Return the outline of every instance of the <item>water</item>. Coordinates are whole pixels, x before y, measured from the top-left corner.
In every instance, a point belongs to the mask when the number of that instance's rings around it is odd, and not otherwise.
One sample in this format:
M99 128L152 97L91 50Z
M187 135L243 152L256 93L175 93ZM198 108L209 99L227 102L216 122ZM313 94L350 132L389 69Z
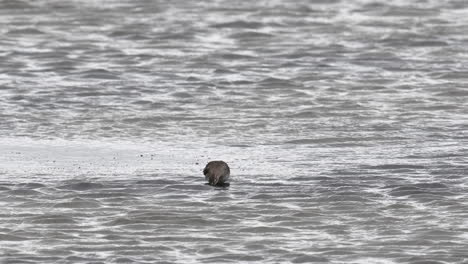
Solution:
M468 3L464 1L339 1L116 1L112 0L38 1L5 0L0 2L0 234L0 263L421 263L468 263L468 190L467 181L468 133ZM205 185L202 170L207 161L223 159L231 166L232 180L229 188L216 188Z

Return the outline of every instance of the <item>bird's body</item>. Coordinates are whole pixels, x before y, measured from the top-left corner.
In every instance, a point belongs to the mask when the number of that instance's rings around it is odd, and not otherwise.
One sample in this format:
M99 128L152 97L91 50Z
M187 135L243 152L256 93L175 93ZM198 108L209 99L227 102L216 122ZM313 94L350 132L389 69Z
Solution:
M228 165L223 161L210 161L206 166L203 171L204 176L205 174L205 178L209 183L209 184L214 186L219 185L226 185L230 175L230 169Z

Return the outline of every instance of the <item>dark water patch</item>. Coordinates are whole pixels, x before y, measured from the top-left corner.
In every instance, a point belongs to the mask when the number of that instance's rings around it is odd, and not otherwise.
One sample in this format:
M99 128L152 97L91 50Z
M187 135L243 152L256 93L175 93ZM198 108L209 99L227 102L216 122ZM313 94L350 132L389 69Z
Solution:
M14 190L10 190L8 193L13 196L38 196L42 194L41 192L35 190L27 189L12 189Z
M275 36L271 34L254 31L244 31L246 32L236 33L229 35L230 38L237 39L241 41L263 40L265 40L273 37Z
M113 263L137 263L138 261L136 259L132 258L120 257L116 257L118 258L110 258L109 261Z
M175 41L188 41L192 39L193 39L194 35L193 31L191 31L187 26L187 28L180 32L165 32L156 34L151 40L156 41L154 40L160 41L164 40ZM169 47L174 48L182 48L185 46L183 45L178 46L174 44L174 45Z
M34 224L44 224L53 225L72 224L76 224L76 222L73 218L69 216L61 215L46 214L42 216L36 216L30 219L30 222Z
M139 105L150 105L154 102L153 101L147 100L136 100L132 102L132 104Z
M382 15L386 16L403 17L423 17L436 16L440 11L436 9L428 8L421 8L414 6L408 5L410 6L389 6L386 10Z
M88 257L72 255L73 256L67 256L61 259L61 261L63 261L73 263L88 263L103 264L104 262L97 260L96 257Z
M260 28L264 26L262 23L253 21L238 20L236 21L221 23L217 23L210 26L216 28L222 28L220 29L227 28L239 28L252 29L256 29Z
M271 203L262 203L254 205L253 208L255 208L260 214L262 210L265 212L265 215L268 215L267 211L268 212L281 211L286 212L288 211L288 207L279 203L277 200L272 200Z
M331 202L335 202L337 201L346 203L350 203L352 204L357 203L361 204L371 202L369 201L372 201L367 198L362 197L361 195L351 194L335 194L326 198L323 202L327 202L325 201Z
M145 232L154 228L153 224L139 223L128 223L130 224L122 225L119 228L133 231L138 232L138 231ZM133 241L128 244L130 244L134 245L136 243ZM145 234L141 234L144 235L149 235L149 233ZM121 244L123 244L122 242Z
M322 114L316 111L312 110L313 111L301 111L293 113L287 116L289 118L312 118L317 118L321 116Z
M152 124L163 121L163 118L159 117L134 117L130 118L122 118L120 121L127 124L133 124L133 125L137 124L140 126L147 127L151 127Z
M281 88L296 87L296 84L287 79L283 79L271 77L269 77L260 81L258 84L265 87L272 88Z
M100 183L86 182L78 182L74 183L71 183L67 184L57 187L58 189L62 189L78 191L84 191L96 189L100 189L105 187L104 185Z
M359 61L363 62L366 61L370 62L375 61L382 63L380 62L389 62L393 63L398 62L402 62L402 60L395 54L391 52L383 52L385 51L379 52L374 52L376 51L372 52L364 52L359 54L355 57L355 61Z
M443 196L435 195L433 193L423 190L415 190L413 191L400 191L390 192L390 196L400 199L415 201L422 204L432 204L433 202L438 201L445 199Z
M11 90L14 88L4 85L0 85L0 90ZM1 61L0 63L1 65Z
M127 190L117 191L110 191L104 190L99 192L94 193L90 193L82 194L81 197L89 198L92 199L96 199L111 198L110 202L113 199L114 202L119 201L124 201L128 199L132 196L131 191ZM123 198L120 200L118 200L114 198Z
M454 194L445 184L439 183L420 183L416 184L410 184L403 186L388 186L384 188L390 188L390 195L398 197L403 196L408 196L425 202L429 202L440 198L440 196L450 196Z
M74 61L70 60L61 60L59 61L58 61L43 63L41 66L46 68L51 71L60 72L68 72L76 70L78 68L78 64Z
M394 28L401 29L408 29L408 25L404 23L400 23L397 21L387 21L369 20L365 20L361 22L360 21L359 25L365 27L373 28L392 29L396 29ZM383 9L378 9L374 10L356 10L356 12L365 12L369 13L370 12L374 12L376 13L381 11Z
M152 179L150 180L140 180L136 181L136 184L143 185L154 186L163 185L174 184L179 182L177 180L159 179Z
M185 99L189 98L193 98L193 95L189 93L185 92L175 92L177 93L172 93L171 96L178 98Z
M220 256L204 258L200 259L201 260L205 263L228 263L242 261L250 262L254 261L256 262L264 260L264 257L252 255L250 254L247 255L243 254L235 254L229 253L231 254L224 254Z
M160 197L169 200L173 200L182 201L186 199L190 199L190 195L188 194L175 194L171 192L166 192Z
M443 230L440 229L436 230L426 230L422 231L417 234L415 239L427 239L436 240L439 242L447 241L448 242L452 241L455 237L459 235L458 232L451 230Z
M219 82L219 84L226 85L232 85L244 87L247 86L254 84L254 81L248 80L234 80L232 81L223 81ZM251 94L249 93L244 92L241 90L231 90L227 92L233 95L243 96L247 96Z
M411 205L405 204L398 203L400 204L392 204L383 208L385 210L412 210L416 209Z
M430 191L424 190L424 192L420 193L408 194L408 199L415 200L416 200L421 203L429 204L433 204L434 202L447 200L446 199L449 197L451 197L455 195L453 192L449 191Z
M9 1L4 1L0 2L0 7L7 9L18 9L23 11L35 7L28 2L29 1L11 0L7 0Z
M435 182L431 183L418 183L413 185L418 188L431 189L446 189L449 187L446 184Z
M267 222L275 223L291 222L297 219L288 215L277 215L275 216L271 216L264 218L264 221Z
M244 149L252 147L251 145L245 144L233 144L228 146L232 147L239 148L241 149Z
M0 191L10 191L11 189L5 186L0 185Z
M417 257L413 257L408 260L407 259L407 263L414 264L444 264L448 263L444 261L439 261L432 259L423 257L415 256Z
M15 185L18 187L20 187L30 189L36 189L46 187L46 185L39 183L33 183L29 182L31 183L22 183Z
M455 105L427 105L425 106L416 107L413 109L423 111L431 111L448 110L454 110L459 108L459 106Z
M220 59L231 60L245 60L254 59L255 57L250 55L235 53L220 53L222 54L218 54L218 55Z
M97 208L101 207L100 203L95 201L77 198L74 199L68 202L60 202L53 205L54 208L59 208L78 209L90 209Z
M290 220L286 221L274 222L277 226L279 226L287 228L291 228L295 230L299 230L299 232L306 230L310 230L319 229L322 224L320 221L314 221L310 219L298 219L294 220Z
M213 221L208 220L202 217L188 217L190 218L186 218L180 221L178 221L177 226L184 227L190 225L194 227L212 227L213 225Z
M0 233L0 241L23 241L30 240L30 238L26 237L25 237L14 235L2 233ZM1 257L0 259L1 261Z
M289 140L284 142L286 144L309 145L330 145L342 147L349 147L356 146L354 147L362 146L366 146L369 142L379 140L383 140L387 139L383 137L381 138L361 137L338 137L334 138L309 138Z
M297 177L290 178L289 181L293 182L297 182L299 183L304 182L317 181L321 181L332 180L332 178L324 177L305 176L295 176ZM311 165L309 164L305 164L304 167L308 167Z
M103 225L110 226L125 226L127 225L136 223L137 221L134 220L129 218L117 218L115 219L107 222Z
M117 94L115 93L102 92L96 91L90 91L84 92L78 92L74 94L78 97L101 97L114 96Z
M356 254L356 252L350 249L342 248L325 248L320 250L324 251L322 253L327 256L351 256Z
M412 41L407 45L414 47L436 47L447 46L450 44L444 41L430 40L421 40L419 41Z
M327 263L330 261L325 257L316 256L305 254L288 254L287 256L286 254L287 259L291 259L291 262L294 263L318 263L316 262L323 263Z
M400 189L392 190L390 193L391 196L400 197L405 196L409 196L414 195L412 196L419 194L427 194L427 192L423 190L417 189L407 189L404 188Z
M43 263L54 263L60 260L60 258L58 257L49 257L33 256L30 254L27 254L23 255L19 255L18 258L12 258L6 257L6 262L4 263L24 264Z
M454 71L435 72L431 74L433 74L435 78L439 79L450 80L459 80L468 79L468 75L467 77L468 72L466 71L455 70L456 71ZM463 95L467 95L468 93L465 89L455 89L451 88L446 92L450 92L452 91L457 92ZM438 94L442 94L444 93L440 93Z
M163 189L168 190L188 191L199 191L206 190L210 188L214 188L223 190L228 188L218 187L213 187L208 185L204 185L200 183L201 184L185 184L187 185L181 184L177 184L169 185L163 188Z
M449 97L453 97L455 98L457 97L464 98L468 96L468 91L465 89L451 89L451 90L438 93L437 96ZM445 79L445 76L444 77Z
M383 164L381 165L363 166L363 169L378 170L398 170L402 169L417 170L427 169L427 167L423 165L402 164Z
M233 200L231 197L213 197L205 201L210 202L214 202L221 203L225 202L227 203ZM207 206L207 204L205 203L195 203L196 205ZM189 203L186 205L190 206L191 203ZM187 203L183 203L185 204Z
M266 200L276 198L272 195L266 194L256 194L258 195L254 195L248 198L251 198L249 199L260 200Z
M24 28L20 29L10 30L7 32L7 35L11 34L14 35L41 35L45 34L45 33L35 28Z
M219 247L211 246L207 246L197 251L198 254L205 255L210 255L214 254L216 255L227 254L229 251Z
M223 68L218 68L214 70L214 73L217 74L233 74L237 72L231 69Z
M281 227L260 226L259 226L258 227L254 227L242 228L238 230L237 231L237 232L248 233L260 234L273 233L287 233L289 234L294 233L294 229L287 228Z
M91 70L87 70L79 73L79 74L82 78L89 79L101 79L116 80L121 78L117 74L104 69L93 69Z
M121 30L118 30L110 32L109 36L115 38L132 40L137 41L147 40L151 40L151 37L147 34L140 33L138 32Z

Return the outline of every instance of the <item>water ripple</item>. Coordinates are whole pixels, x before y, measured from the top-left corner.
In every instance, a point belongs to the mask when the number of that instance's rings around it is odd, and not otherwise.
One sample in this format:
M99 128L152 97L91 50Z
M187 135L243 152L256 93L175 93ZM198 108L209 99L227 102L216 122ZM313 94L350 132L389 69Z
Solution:
M406 2L398 1L266 1L255 2L203 1L107 1L9 0L0 2L0 96L0 263L102 262L109 263L231 263L247 262L294 263L466 263L467 219L467 112L467 2L454 0ZM201 170L207 161L215 159L227 160L233 173L230 186L215 188L205 184Z

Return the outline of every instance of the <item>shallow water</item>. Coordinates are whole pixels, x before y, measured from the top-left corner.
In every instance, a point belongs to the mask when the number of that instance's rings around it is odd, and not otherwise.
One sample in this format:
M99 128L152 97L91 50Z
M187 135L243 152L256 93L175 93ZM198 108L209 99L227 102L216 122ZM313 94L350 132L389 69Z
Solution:
M111 0L43 1L0 0L0 157L0 263L312 263L468 263L467 133L468 123L468 2L451 0L441 1L283 1L232 2L228 1L115 1ZM202 170L207 161L219 159L229 162L233 179L228 189L205 186Z

